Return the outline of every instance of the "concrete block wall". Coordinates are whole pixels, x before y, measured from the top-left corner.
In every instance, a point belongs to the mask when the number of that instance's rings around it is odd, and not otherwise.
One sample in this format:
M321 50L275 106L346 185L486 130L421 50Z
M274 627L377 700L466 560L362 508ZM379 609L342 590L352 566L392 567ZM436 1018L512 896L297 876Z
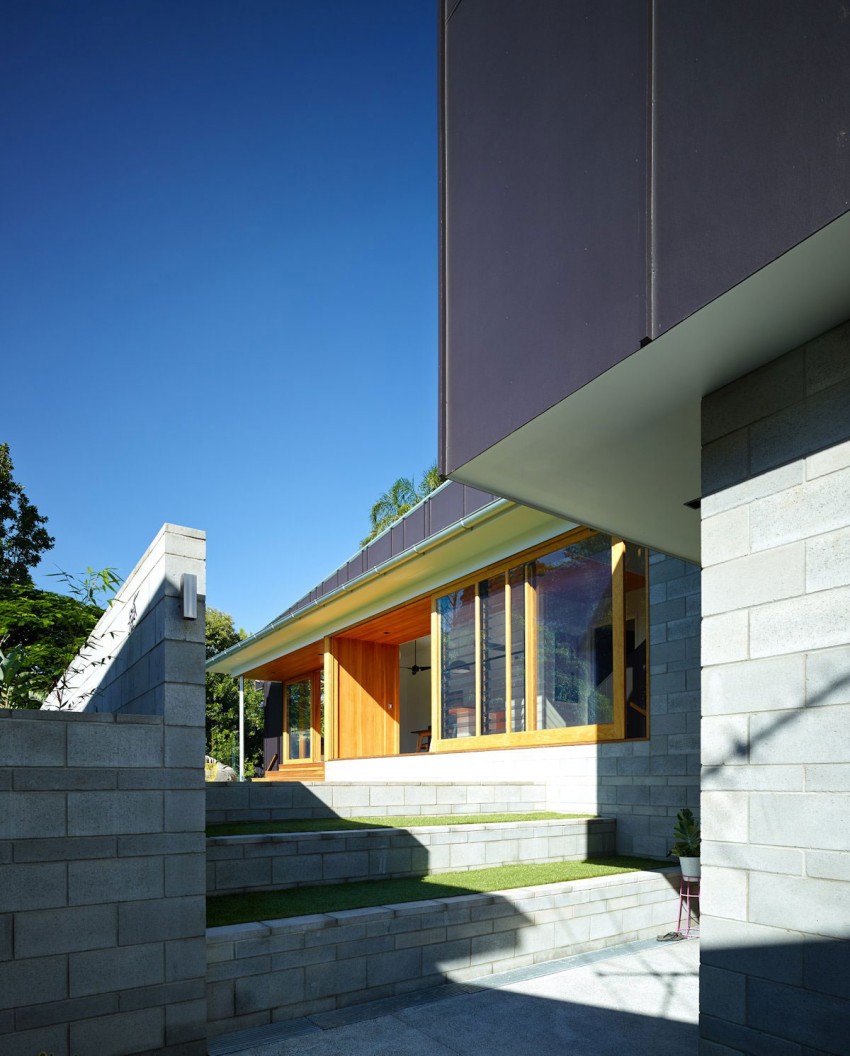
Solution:
M112 601L66 674L45 703L45 708L162 715L167 703L172 718L179 723L182 713L193 718L197 711L197 646L204 646L205 552L205 532L171 524L164 524ZM197 582L198 610L196 619L182 618L181 582L184 575L195 575ZM200 686L205 681L200 671Z
M518 862L550 862L613 855L616 849L616 824L613 819L568 819L547 821L449 826L426 826L409 831L388 829L208 838L207 845L207 895L238 893L251 890L407 876L491 867Z
M848 830L850 805L850 413L850 324L845 324L708 397L703 403L705 480L713 490L702 502L703 602L703 892L701 994L701 1052L709 1056L771 1052L787 1056L846 1053L850 1031L850 865Z
M259 1026L439 985L447 980L464 981L544 961L653 936L670 928L676 920L678 872L636 873L481 895L472 895L209 929L207 933L209 1030L211 1035Z
M424 816L431 815L531 812L548 810L545 785L527 781L437 782L425 780L421 781L333 781L309 783L283 782L207 783L207 825L244 821L286 820L296 818ZM418 756L410 756L400 761L415 760Z
M81 693L69 699L42 711L0 711L0 1049L4 1056L32 1056L44 1050L54 1056L157 1054L200 1056L206 1052L205 923L203 597L199 606L200 631L174 627L165 600L181 568L162 533L127 582L149 581L153 618L139 605L133 628L125 623L114 664L96 666L108 676L104 692L88 671ZM198 570L198 548L199 533L190 533L193 552L187 567ZM169 649L178 643L179 667ZM125 662L131 656L144 656L146 662ZM118 613L127 613L126 598Z

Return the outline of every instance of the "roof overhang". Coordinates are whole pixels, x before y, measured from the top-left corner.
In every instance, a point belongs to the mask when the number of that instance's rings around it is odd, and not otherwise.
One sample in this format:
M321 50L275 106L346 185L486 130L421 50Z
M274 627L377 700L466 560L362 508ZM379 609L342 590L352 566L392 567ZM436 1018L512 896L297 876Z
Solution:
M323 638L341 633L390 609L395 608L477 570L570 529L574 524L546 512L518 505L509 500L499 499L310 604L277 621L228 650L207 661L206 668L208 672L263 677L261 672L275 670L273 662L298 650L308 651Z
M625 360L453 472L450 478L697 562L700 558L699 513L685 504L701 497L700 408L702 397L849 318L850 314L850 216L848 212Z

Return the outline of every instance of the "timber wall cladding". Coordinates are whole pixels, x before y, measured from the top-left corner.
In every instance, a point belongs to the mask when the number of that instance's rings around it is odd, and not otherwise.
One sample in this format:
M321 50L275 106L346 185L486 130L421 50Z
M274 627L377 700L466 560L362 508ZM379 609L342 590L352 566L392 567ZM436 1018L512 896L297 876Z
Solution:
M339 757L355 758L397 754L399 742L399 652L397 646L337 637L332 644L335 661Z

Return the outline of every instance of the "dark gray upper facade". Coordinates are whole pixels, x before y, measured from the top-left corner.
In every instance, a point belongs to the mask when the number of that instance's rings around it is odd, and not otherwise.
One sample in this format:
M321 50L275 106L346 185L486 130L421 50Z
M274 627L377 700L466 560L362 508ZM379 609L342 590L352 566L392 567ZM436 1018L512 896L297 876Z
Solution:
M608 0L443 0L441 35L442 206L440 468L448 475L497 490L475 458L692 316L848 211L850 194L850 21L842 4L828 0L713 0L710 4L686 0ZM746 367L753 368L784 349L759 347ZM815 334L840 320L826 313L810 324ZM704 378L702 395L728 380L721 374Z

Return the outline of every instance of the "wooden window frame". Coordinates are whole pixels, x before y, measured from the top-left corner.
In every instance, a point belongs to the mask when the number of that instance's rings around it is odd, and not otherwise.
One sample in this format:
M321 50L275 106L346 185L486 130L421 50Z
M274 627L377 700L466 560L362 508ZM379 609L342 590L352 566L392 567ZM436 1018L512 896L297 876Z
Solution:
M537 558L603 533L581 527L534 546L445 585L431 594L432 680L432 753L437 753L551 745L588 744L625 740L626 674L625 638L625 541L611 535L612 640L614 713L612 723L537 729L537 693L538 641L537 592L531 580L529 564ZM475 593L475 737L442 738L442 680L441 629L438 600L446 595L473 586ZM501 734L482 734L482 682L480 582L504 575L506 662L506 732ZM513 731L511 667L511 600L510 569L524 566L525 618L525 731ZM648 562L646 599L648 605Z
M283 716L281 740L281 753L280 766L314 763L322 760L321 745L321 670L315 669L285 680L283 684L282 700ZM288 685L309 681L311 686L310 746L311 750L309 758L290 758L290 737L287 720L287 691ZM325 755L327 757L327 744Z

